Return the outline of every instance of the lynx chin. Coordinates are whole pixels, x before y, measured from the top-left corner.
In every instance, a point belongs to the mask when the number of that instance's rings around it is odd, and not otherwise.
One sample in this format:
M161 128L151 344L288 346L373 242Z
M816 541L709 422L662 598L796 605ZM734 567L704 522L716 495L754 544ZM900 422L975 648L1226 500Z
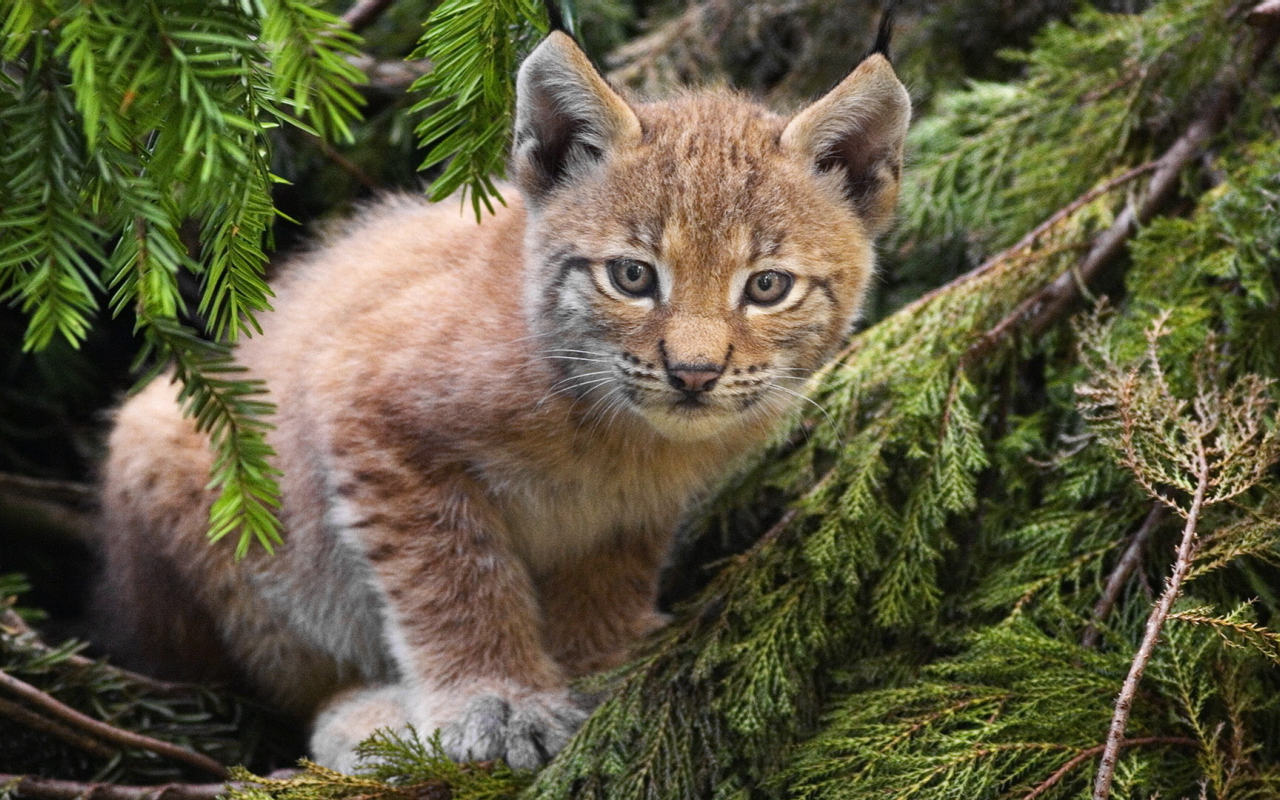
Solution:
M447 751L457 759L504 759L516 768L540 765L560 750L586 715L568 680L625 661L633 644L664 622L655 607L658 572L683 511L771 433L799 400L806 378L827 359L850 330L874 267L873 240L893 216L910 107L907 93L884 56L873 53L827 95L788 119L727 92L689 93L659 102L633 102L611 89L569 37L553 32L520 68L509 203L478 225L452 202L434 206L412 196L385 199L287 268L262 334L239 345L238 360L266 382L278 412L270 441L279 454L286 544L273 556L258 552L238 563L206 541L210 445L180 414L171 381L159 379L119 409L104 472L104 584L99 592L123 650L162 674L234 680L312 723L312 754L324 765L350 770L356 744L379 727L412 725L426 734L440 728Z

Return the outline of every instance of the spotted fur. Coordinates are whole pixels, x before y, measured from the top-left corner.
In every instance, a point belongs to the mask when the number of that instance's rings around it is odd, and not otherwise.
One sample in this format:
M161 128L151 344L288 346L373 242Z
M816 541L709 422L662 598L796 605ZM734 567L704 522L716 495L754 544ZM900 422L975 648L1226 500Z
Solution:
M396 196L372 208L288 269L262 333L238 347L238 360L268 385L279 410L271 437L282 472L286 545L273 557L257 552L238 564L203 539L209 504L207 443L178 412L170 382L159 380L120 408L104 473L106 583L102 596L118 629L155 668L232 676L285 709L314 718L313 752L325 764L350 768L354 744L378 726L412 724L424 732L441 727L451 755L534 766L557 752L585 714L565 687L570 678L621 663L636 640L663 623L655 608L656 578L680 514L771 431L797 402L806 377L826 360L855 320L873 267L872 239L887 223L895 200L909 100L885 58L873 54L827 96L789 119L728 93L690 94L655 103L630 103L610 89L568 37L554 32L521 67L512 172L520 195L478 226L449 205ZM628 296L609 273L620 258L651 266L658 282L649 296ZM790 292L773 306L748 301L746 283L768 269L792 277Z

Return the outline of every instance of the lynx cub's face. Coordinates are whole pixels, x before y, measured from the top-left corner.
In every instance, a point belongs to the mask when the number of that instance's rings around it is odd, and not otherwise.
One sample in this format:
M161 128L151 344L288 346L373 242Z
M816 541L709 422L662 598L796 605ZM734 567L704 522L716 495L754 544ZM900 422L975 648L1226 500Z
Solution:
M910 114L908 96L883 56L872 55L827 96L789 120L730 94L692 95L663 102L632 105L610 89L568 37L555 33L524 62L520 75L513 172L530 208L526 305L537 346L563 373L559 389L595 402L598 413L638 415L670 438L704 438L791 407L807 376L829 356L855 320L874 263L872 239L886 224L896 200L903 139Z

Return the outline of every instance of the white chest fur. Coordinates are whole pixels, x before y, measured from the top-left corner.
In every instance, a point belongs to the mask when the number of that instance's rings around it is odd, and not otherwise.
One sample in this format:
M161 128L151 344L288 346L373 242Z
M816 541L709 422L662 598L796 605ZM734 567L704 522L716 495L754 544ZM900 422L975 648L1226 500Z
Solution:
M535 574L543 573L559 563L582 556L608 537L665 532L674 528L689 502L721 474L703 459L659 458L649 454L612 453L606 458L585 458L552 472L536 474L498 470L491 485L510 538L510 546Z

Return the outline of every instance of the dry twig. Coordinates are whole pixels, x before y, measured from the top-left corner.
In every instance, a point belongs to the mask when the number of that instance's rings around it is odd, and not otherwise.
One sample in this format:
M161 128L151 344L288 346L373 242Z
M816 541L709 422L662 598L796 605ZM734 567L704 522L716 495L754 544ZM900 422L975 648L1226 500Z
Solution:
M93 755L106 758L112 757L116 751L94 738L86 735L30 710L19 704L0 698L0 715L31 729L46 734Z
M154 693L161 694L172 694L199 690L207 687L186 683L164 681L110 664L106 664L78 654L72 654L66 658L66 663L78 668L88 668L101 665L127 681ZM21 645L49 654L55 649L44 642L34 630L11 608L0 612L0 634L6 634L20 638Z
M1181 591L1181 585L1190 568L1196 544L1196 529L1211 480L1204 442L1199 442L1197 458L1204 464L1199 475L1197 489L1188 511L1173 571L1159 600L1149 615L1142 640L1116 702L1110 728L1094 785L1093 800L1105 800L1109 798L1119 752L1124 745L1123 736L1140 680L1152 655L1163 625Z
M1108 577L1103 593L1093 609L1093 620L1084 633L1082 645L1089 648L1096 647L1100 635L1097 625L1108 617L1127 581L1141 561L1143 551L1152 534L1170 516L1167 507L1161 502L1157 501L1134 533L1121 557Z
M90 717L62 703L48 694L5 672L0 670L0 687L7 690L69 724L98 738L121 746L149 751L202 769L219 777L226 777L228 773L226 767L209 757L184 747L118 728Z
M342 21L354 32L359 32L376 21L387 8L391 6L394 0L357 0L342 16Z
M1144 632L1117 700L1093 789L1094 800L1108 799L1133 700L1165 623L1191 569L1199 544L1197 528L1205 508L1230 500L1263 481L1280 454L1280 433L1269 428L1266 421L1275 417L1275 404L1266 391L1268 382L1249 374L1229 384L1219 378L1213 338L1195 360L1197 394L1188 401L1175 395L1160 364L1158 344L1167 331L1168 313L1158 316L1148 332L1148 353L1128 368L1117 363L1111 350L1109 326L1096 321L1080 325L1082 361L1095 372L1090 382L1077 388L1079 407L1101 440L1116 451L1117 458L1156 501L1163 503L1185 520L1173 567L1163 592L1147 617Z
M1023 797L1023 800L1035 800L1057 784L1079 765L1095 757L1104 750L1105 745L1098 745L1083 750L1064 764L1044 781L1036 786L1033 790ZM1120 746L1125 748L1135 746L1156 745L1178 745L1196 747L1199 743L1194 739L1183 737L1141 737L1124 740Z
M139 786L76 782L28 775L0 774L0 790L10 787L15 795L40 800L213 800L224 795L234 784L219 783L207 784L179 784L173 783L155 786Z

